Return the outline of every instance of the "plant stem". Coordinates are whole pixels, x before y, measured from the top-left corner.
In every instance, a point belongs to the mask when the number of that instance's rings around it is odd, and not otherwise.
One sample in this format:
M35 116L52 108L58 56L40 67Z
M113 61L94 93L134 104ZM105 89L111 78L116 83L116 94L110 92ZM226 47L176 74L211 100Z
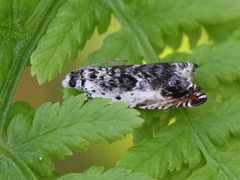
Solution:
M145 33L143 32L141 27L138 26L138 24L131 20L124 12L125 7L124 6L123 2L120 0L109 0L105 2L111 7L111 8L115 15L119 21L123 29L131 29L130 31L134 32L134 38L136 42L137 47L138 47L140 52L145 60L150 63L157 62L159 59L158 54L156 53L149 40Z
M3 137L4 132L6 117L8 110L14 94L15 90L26 65L28 62L33 51L36 47L39 40L46 30L47 26L51 20L54 16L59 6L62 4L63 0L43 0L39 2L37 7L23 29L25 33L24 37L16 44L15 53L16 51L14 58L9 66L8 73L4 82L2 88L0 92L0 98L1 102L0 107L0 130L1 134L0 143L4 143L4 135Z

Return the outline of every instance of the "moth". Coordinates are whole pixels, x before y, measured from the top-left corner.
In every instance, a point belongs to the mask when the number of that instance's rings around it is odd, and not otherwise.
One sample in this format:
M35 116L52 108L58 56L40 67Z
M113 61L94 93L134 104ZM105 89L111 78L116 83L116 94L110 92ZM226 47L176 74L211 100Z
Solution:
M62 83L63 87L70 87L87 93L87 98L94 98L99 97L112 99L112 102L125 102L129 104L129 107L144 109L160 109L165 110L169 108L186 107L198 106L206 102L207 98L206 94L202 92L198 86L193 83L194 72L197 65L190 62L171 62L169 63L141 64L142 65L121 65L97 67L89 66L75 70L68 74Z

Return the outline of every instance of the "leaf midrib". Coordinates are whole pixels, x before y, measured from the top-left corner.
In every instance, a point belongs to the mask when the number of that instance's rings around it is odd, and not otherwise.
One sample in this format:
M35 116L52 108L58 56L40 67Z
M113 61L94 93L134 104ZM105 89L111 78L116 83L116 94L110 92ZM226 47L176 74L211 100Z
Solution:
M148 37L146 35L143 31L141 27L138 26L135 22L130 20L128 16L126 15L124 6L123 2L118 0L114 0L114 2L111 0L110 1L106 1L106 5L107 3L109 5L122 26L122 28L127 30L128 29L133 32L134 38L137 43L137 45L142 53L143 53L143 58L147 60L149 62L156 62L159 58L157 54L149 41Z
M226 176L229 178L234 179L239 179L234 174L228 167L223 164L224 160L221 157L221 156L216 149L210 140L207 136L205 132L206 131L203 131L201 127L199 127L197 123L196 123L190 118L189 117L185 111L183 111L185 118L182 119L185 123L189 125L190 129L192 129L192 134L195 136L193 137L198 147L201 151L206 159L207 163L209 163L213 165ZM225 172L228 172L227 176L225 173ZM195 131L193 130L196 129Z

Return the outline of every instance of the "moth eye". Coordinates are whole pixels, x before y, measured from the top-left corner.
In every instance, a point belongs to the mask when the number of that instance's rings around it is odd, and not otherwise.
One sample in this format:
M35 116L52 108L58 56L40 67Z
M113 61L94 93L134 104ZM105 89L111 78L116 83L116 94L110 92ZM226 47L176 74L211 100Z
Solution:
M69 82L69 86L71 87L75 87L76 85L76 81L73 79L72 78Z
M206 102L207 98L206 94L204 93L198 93L198 92L194 94L192 98L191 96L191 100L190 105L193 106L198 106Z

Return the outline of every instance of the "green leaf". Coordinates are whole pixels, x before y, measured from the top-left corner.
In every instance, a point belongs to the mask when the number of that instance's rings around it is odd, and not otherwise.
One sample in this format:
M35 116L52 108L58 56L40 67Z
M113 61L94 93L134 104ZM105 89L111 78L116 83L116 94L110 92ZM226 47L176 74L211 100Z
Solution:
M170 113L166 113L161 110L138 110L141 112L141 116L145 121L142 127L139 128L134 131L133 136L134 134L134 138L133 140L135 144L137 144L147 138L154 137L156 136L157 132L167 126L171 118L171 114ZM169 109L168 112L170 111Z
M240 68L240 63L239 58L240 54L239 50L240 44L239 42L225 42L216 47L210 46L201 46L195 50L194 50L192 55L191 55L190 59L194 59L194 63L195 61L201 67L196 70L197 72L195 78L197 82L197 84L205 88L203 89L215 90L227 83L231 83L235 81L240 78L239 74Z
M73 88L64 88L63 93L64 93L63 98L64 99L66 99L72 96L76 96L83 93L83 92L80 91Z
M21 49L23 45L23 39L26 38L26 37L23 26L26 24L29 17L33 12L33 11L36 7L39 1L40 0L27 1L23 1L17 2L5 0L1 0L0 5L0 70L1 74L0 79L0 89L2 89L3 82L5 81L9 70L11 62L13 61L14 55L18 53L19 49Z
M28 19L31 15L38 4L39 2L39 0L24 1L15 2L13 1L1 0L0 5L0 24L3 25L9 26L10 24L14 26L18 25L17 24L21 25L20 24L24 25L27 21Z
M192 174L192 170L190 170L186 164L183 164L182 169L181 167L181 171L173 170L175 171L169 172L168 173L166 176L167 178L165 179L172 180L176 180L174 179L183 180L189 179L187 178ZM196 167L195 169L197 169Z
M219 167L215 166L212 164L208 164L203 167L198 171L192 175L190 179L192 180L211 179L239 179L240 177L240 173L239 175L240 170L240 166L239 165L240 159L239 150L234 150L236 151L232 151L220 153L222 158L223 158L223 163L222 161ZM228 174L231 173L235 176L233 177L232 177ZM230 173L228 170L225 169L229 168L230 169ZM226 168L221 168L223 167L228 167Z
M59 8L55 18L51 22L49 25L45 35L41 39L38 44L37 49L33 53L31 57L31 62L32 66L31 71L32 75L37 75L38 82L41 84L48 80L51 80L56 77L58 73L63 71L68 63L75 60L78 54L78 50L83 48L86 42L92 35L96 26L98 27L100 33L105 32L110 22L110 10L105 6L104 2L100 1L90 0L87 1L83 0L68 0Z
M153 179L149 176L143 173L140 173L132 172L132 170L118 167L112 168L103 173L104 168L95 166L96 167L92 167L86 170L82 173L71 173L63 176L58 179L61 180L92 180L96 179L101 180L110 180L108 179L115 180L151 180Z
M84 105L85 94L84 94L66 99L60 108L58 103L51 105L49 102L44 104L38 108L33 119L26 115L20 114L16 115L9 125L7 131L7 135L9 146L14 155L20 157L32 170L44 175L50 175L54 168L53 164L51 160L53 157L58 158L63 158L67 155L71 155L70 149L75 150L86 150L88 145L88 141L96 143L110 143L123 138L126 135L142 124L143 120L136 116L140 115L136 110L127 108L127 103L116 103L109 105L109 99L105 99L97 98L87 102Z
M24 166L26 166L22 160L19 165L19 159L12 157L14 158L12 158L6 155L8 154L6 153L3 154L5 155L1 154L0 158L1 166L0 164L0 169L1 179L17 179L15 178L22 179L33 179L33 180L37 179L33 172L27 167ZM2 152L3 152L2 148L1 151Z
M169 170L171 172L175 170L179 171L182 167L185 162L192 170L201 160L201 153L196 145L190 137L191 133L191 128L186 127L186 124L178 122L160 132L155 138L146 139L136 146L128 150L128 155L120 161L119 166L123 166L132 169L136 171L145 172L152 176L156 178L164 178Z
M181 0L183 1L172 0L168 2L156 0L150 1L146 0L138 1L130 1L125 4L120 1L110 1L107 1L107 3L118 20L121 26L121 30L115 34L109 35L100 50L90 56L87 64L92 64L106 60L122 58L127 59L133 64L138 63L142 63L142 59L145 59L148 63L157 62L158 60L158 54L163 50L164 46L169 45L176 49L181 43L183 32L190 36L190 43L191 47L195 46L200 36L201 26L207 27L214 39L218 40L220 36L225 37L229 36L230 23L232 28L235 22L240 20L240 3L234 0L227 1L227 4L225 0L207 0L199 1ZM218 32L218 38L214 36L217 32L214 28L210 28L214 26L221 26L221 32ZM124 37L120 37L124 34Z
M128 151L128 155L119 162L118 166L128 168L138 172L144 172L156 178L164 178L168 179L174 171L182 171L182 167L186 172L185 164L188 170L193 171L194 169L198 172L197 170L204 161L218 171L212 172L217 177L227 172L229 177L236 180L239 176L239 172L235 169L240 165L239 161L234 161L235 165L234 168L232 162L228 162L223 154L227 154L230 156L236 156L232 153L232 150L221 151L218 147L226 147L230 138L235 137L240 137L240 126L239 119L240 113L238 109L240 105L240 96L234 96L233 98L223 101L222 103L218 102L207 103L197 108L181 109L176 109L174 114L177 122L159 131L155 138L144 139L140 144L132 148ZM199 172L202 171L200 167Z
M53 16L55 12L57 7L62 3L62 0L45 0L38 3L38 1L24 1L20 2L16 1L11 1L9 6L9 1L4 0L0 2L1 7L0 8L0 17L0 58L0 69L1 73L0 80L0 128L1 134L4 134L4 130L6 121L6 115L15 91L16 87L21 76L29 60L29 58L39 39L45 30L48 23ZM2 137L0 141L4 141ZM27 16L31 14L30 18Z
M15 101L17 102L13 102L10 107L7 115L5 127L7 127L9 123L13 118L15 116L18 114L23 114L27 116L33 116L35 111L33 107L31 107L28 103L21 101Z
M239 113L240 97L235 95L240 93L239 60L239 29L240 5L238 1L212 0L208 1L172 0L166 2L155 0L130 1L114 0L95 1L73 0L68 1L58 0L9 1L0 0L0 131L2 135L0 139L0 169L1 179L36 179L57 178L51 158L63 158L67 155L71 155L71 150L86 150L89 142L98 143L113 142L122 138L127 134L138 128L134 134L134 140L138 145L129 150L129 154L119 162L118 166L102 173L103 168L93 167L80 174L70 174L63 178L84 178L89 177L107 179L145 179L150 178L145 173L159 179L239 179L239 163L240 133ZM176 53L163 59L162 61L191 61L201 65L196 70L196 82L209 97L208 102L196 108L168 110L168 114L161 111L141 111L141 117L136 110L127 108L127 104L122 103L108 104L110 100L98 98L85 103L85 95L69 89L65 91L64 102L60 108L58 103L52 105L48 103L41 106L36 112L28 104L21 102L15 103L9 108L15 90L21 75L34 49L38 46L32 57L32 73L37 75L40 83L53 79L56 75L64 69L68 62L73 61L76 57L78 50L83 48L87 40L91 37L96 26L100 33L105 32L110 22L111 11L121 24L121 29L106 38L101 49L90 56L88 64L115 59L128 59L132 63L142 63L142 58L148 62L157 62L159 53L168 45L176 49L180 45L183 33L188 35L191 47L195 46L204 27L215 44L202 46L195 48L192 54ZM145 121L144 127L140 127L143 122L142 117Z
M233 41L239 41L240 39L240 28L236 28L238 29L233 29L235 30L233 34L230 35L232 36L229 36L228 40Z
M12 34L10 37L9 33L1 29L0 30L0 70L1 74L0 79L0 89L2 89L2 87L6 79L7 73L8 75L9 67L14 56L14 49L16 42L16 41L13 37L12 39Z
M99 63L100 62L108 60L119 59L126 59L131 61L129 62L136 64L140 62L141 61L141 57L131 37L132 35L127 32L121 31L119 31L108 36L104 41L103 45L100 50L96 51L89 56L86 65ZM125 63L120 63L123 64L127 64ZM112 49L111 50L111 51L108 50ZM116 65L115 62L114 65Z
M205 26L207 32L211 38L215 43L221 43L225 41L227 40L225 39L231 39L233 35L234 36L240 27L239 17L234 20L229 22L229 23L213 25Z

